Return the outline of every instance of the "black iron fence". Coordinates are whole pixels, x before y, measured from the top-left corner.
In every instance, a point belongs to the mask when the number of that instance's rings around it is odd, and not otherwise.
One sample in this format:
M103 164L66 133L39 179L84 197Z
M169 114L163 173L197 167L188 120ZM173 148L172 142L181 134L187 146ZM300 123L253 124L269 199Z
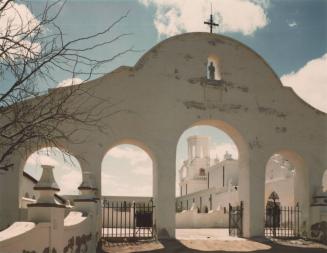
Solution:
M112 241L133 241L138 240L151 239L155 237L154 209L155 207L152 201L148 203L138 203L116 202L112 202L108 200L103 200L102 205L102 239L109 242Z
M300 237L300 209L299 204L290 207L286 206L281 206L276 204L266 207L265 216L265 236L269 237L280 238L296 238Z
M229 204L229 235L231 236L235 236L242 237L243 235L243 203L241 200L240 205L236 206L231 206L233 205Z

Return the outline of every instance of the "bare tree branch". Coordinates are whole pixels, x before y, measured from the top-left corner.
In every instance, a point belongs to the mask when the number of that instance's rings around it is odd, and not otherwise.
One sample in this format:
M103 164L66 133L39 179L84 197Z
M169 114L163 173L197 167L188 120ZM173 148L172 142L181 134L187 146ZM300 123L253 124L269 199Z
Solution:
M105 101L93 94L92 89L83 84L55 89L41 96L38 83L51 81L55 81L54 72L61 71L70 74L71 78L82 77L85 83L99 73L98 69L104 65L127 53L135 51L132 47L116 52L109 57L101 59L89 56L92 51L115 43L130 35L128 32L112 36L112 30L128 16L127 12L107 27L103 31L67 41L61 27L56 24L56 20L64 7L66 1L51 1L46 3L41 14L28 19L20 13L13 0L0 1L0 22L7 22L4 30L0 30L0 79L1 83L0 102L0 170L6 171L13 166L11 158L15 153L27 154L33 149L47 146L61 148L61 142L79 143L85 141L72 138L77 132L92 128L104 132L106 126L102 123L104 118L109 117L122 112L117 102ZM81 109L83 104L92 100L92 109L86 111ZM7 18L9 12L15 13L15 17L20 21ZM80 129L65 126L72 126L78 122Z

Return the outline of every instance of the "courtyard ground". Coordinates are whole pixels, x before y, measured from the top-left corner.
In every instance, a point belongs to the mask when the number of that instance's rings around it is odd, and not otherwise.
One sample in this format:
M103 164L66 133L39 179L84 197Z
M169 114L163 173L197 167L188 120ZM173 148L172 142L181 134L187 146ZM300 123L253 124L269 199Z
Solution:
M129 243L116 243L104 244L98 252L101 253L130 253L134 252L155 253L182 253L211 252L215 253L224 252L228 253L247 252L270 253L327 253L327 246L313 242L301 240L292 240L288 241L276 240L274 241L262 238L250 240L241 238L229 237L225 230L203 229L199 230L195 229L191 230L177 230L176 233L177 240L169 240L153 241Z

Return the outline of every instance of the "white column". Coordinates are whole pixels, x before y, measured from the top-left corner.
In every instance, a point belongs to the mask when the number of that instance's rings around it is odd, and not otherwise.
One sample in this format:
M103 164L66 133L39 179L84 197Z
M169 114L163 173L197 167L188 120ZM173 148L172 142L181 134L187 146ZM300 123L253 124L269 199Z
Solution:
M243 220L243 233L244 237L264 236L264 203L265 181L265 167L267 161L263 153L256 151L251 150L249 160L250 161L240 160L239 186L239 196L244 205Z
M80 161L81 166L83 173L83 180L79 188L81 195L83 195L78 198L83 200L75 202L77 207L79 211L91 212L94 217L93 227L92 229L95 236L92 236L92 244L96 245L96 243L100 240L101 236L102 228L102 214L101 191L101 167L102 157L98 155L93 155L89 153L86 153L83 160Z
M97 189L95 186L95 182L93 173L89 171L83 171L83 180L81 184L78 188L81 194L78 198L74 200L75 205L74 210L79 211L85 214L86 213L92 220L92 229L91 227L92 235L92 240L90 248L95 249L100 238L95 235L101 235L101 229L99 232L99 224L101 228L101 223L101 201L96 196Z
M175 148L165 150L167 151L165 152L156 153L158 158L157 163L154 167L153 179L154 185L155 216L156 227L157 231L158 238L161 239L175 238L175 173L176 175L175 166Z
M36 203L28 205L28 220L37 223L50 223L49 240L49 253L56 249L56 252L63 252L64 232L64 222L65 206L60 204L56 203L54 193L60 190L57 184L54 179L53 174L53 166L47 165L42 165L43 170L41 178L37 184L35 185L34 190L39 191L40 196Z

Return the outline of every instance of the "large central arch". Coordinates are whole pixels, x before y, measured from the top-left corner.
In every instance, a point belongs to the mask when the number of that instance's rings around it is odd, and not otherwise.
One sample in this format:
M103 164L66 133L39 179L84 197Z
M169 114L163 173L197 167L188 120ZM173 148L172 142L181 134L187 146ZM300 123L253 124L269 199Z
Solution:
M249 187L250 181L249 174L250 176L249 155L249 147L243 136L240 131L233 126L225 120L211 119L202 119L196 121L192 123L189 127L200 126L202 125L211 126L223 131L225 133L232 139L237 147L238 151L239 169L239 196L240 200L244 203L244 214L243 225L245 234L250 234L250 218L249 214L250 210L250 204L249 200L250 192ZM187 129L186 127L183 131ZM176 146L177 148L177 141ZM264 182L261 183L264 184Z

